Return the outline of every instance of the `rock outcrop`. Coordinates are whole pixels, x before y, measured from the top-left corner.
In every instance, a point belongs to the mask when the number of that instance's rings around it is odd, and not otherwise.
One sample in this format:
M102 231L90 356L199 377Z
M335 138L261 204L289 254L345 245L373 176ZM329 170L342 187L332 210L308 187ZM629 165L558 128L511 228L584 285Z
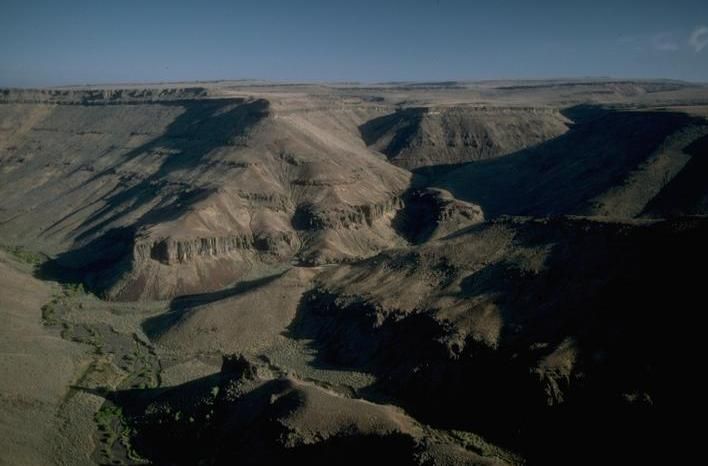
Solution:
M435 188L427 188L423 189L413 189L405 195L405 208L399 212L396 223L402 234L412 243L419 243L440 238L459 230L480 223L484 222L484 214L478 205L458 200L447 191Z

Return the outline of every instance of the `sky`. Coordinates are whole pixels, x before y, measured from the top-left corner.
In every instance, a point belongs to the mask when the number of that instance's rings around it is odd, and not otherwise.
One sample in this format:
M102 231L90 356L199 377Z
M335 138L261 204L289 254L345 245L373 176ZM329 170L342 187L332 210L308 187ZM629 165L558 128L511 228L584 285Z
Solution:
M111 83L241 79L288 81L359 81L364 82L566 78L570 77L666 78L708 82L708 0L639 1L607 0L561 1L477 0L288 0L212 1L153 0L0 0L0 86L21 87Z

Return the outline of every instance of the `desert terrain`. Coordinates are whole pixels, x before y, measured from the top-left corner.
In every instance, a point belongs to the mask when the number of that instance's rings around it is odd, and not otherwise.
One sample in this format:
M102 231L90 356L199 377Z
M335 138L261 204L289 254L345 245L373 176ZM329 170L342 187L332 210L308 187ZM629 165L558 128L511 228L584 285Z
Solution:
M668 80L607 79L465 82L320 83L235 81L0 89L0 464L123 465L313 464L508 465L634 463L672 453L662 412L677 396L678 363L695 352L688 328L702 306L702 269L708 260L708 85Z

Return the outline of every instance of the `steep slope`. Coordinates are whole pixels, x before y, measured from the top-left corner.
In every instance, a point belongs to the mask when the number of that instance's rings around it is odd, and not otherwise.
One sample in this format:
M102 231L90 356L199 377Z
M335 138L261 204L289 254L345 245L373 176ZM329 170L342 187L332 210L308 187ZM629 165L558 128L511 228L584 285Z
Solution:
M632 217L640 214L646 205L672 177L678 173L692 156L684 151L692 142L706 134L708 127L705 119L677 112L657 111L624 111L604 109L597 107L576 107L565 112L576 122L569 132L538 146L493 160L469 163L449 169L421 170L422 182L448 190L457 198L479 204L489 219L503 214L542 216L564 214L585 214L624 217Z
M700 157L706 153L705 145L702 149L700 141L705 139L708 134L708 124L697 124L693 123L680 128L665 139L651 154L634 169L627 174L621 183L612 187L592 200L591 213L597 215L632 218L637 216L658 202L657 197L667 197L663 204L676 206L673 215L680 212L684 214L701 212L700 202L700 194L695 194L692 198L687 195L683 200L681 194L666 194L667 185L671 184L683 186L687 191L696 190L702 183L698 180L682 180L688 172L692 178L706 172L700 168ZM663 219L667 216L665 212L654 217ZM696 203L695 209L690 208L689 203Z
M708 133L692 143L684 149L685 154L691 156L690 160L683 166L680 172L666 181L661 190L645 207L643 215L656 218L686 215L708 215Z
M385 154L393 164L409 169L432 165L451 164L479 160L491 159L527 148L563 134L567 129L568 120L555 109L542 107L532 108L518 107L457 106L453 107L430 107L406 108L367 122L360 127L363 138L369 146Z
M306 294L291 329L292 335L314 341L323 362L372 371L379 380L372 392L383 391L401 402L415 417L433 424L479 431L499 443L518 450L533 464L591 463L602 459L601 451L592 451L596 444L612 450L616 459L642 458L647 452L643 446L648 439L659 438L666 432L652 406L669 400L673 373L665 363L691 345L674 313L698 311L702 302L701 279L693 272L708 260L704 239L708 226L705 219L652 223L607 223L581 218L561 218L552 220L505 219L474 227L447 239L414 248L390 251L350 266L342 266L317 276L317 286Z
M450 436L424 428L398 408L345 397L318 386L287 376L270 373L268 369L240 356L226 356L220 374L190 382L166 391L120 392L112 396L112 401L126 410L128 424L132 429L137 450L146 458L171 464L339 464L354 465L372 461L409 465L432 464L497 465L508 464L505 458L514 459L511 455L480 440L467 450L461 440L457 445Z
M233 98L160 101L160 94L143 103L113 101L110 94L78 98L78 103L27 104L10 102L0 106L3 134L0 233L10 242L58 255L54 268L75 268L90 285L116 299L166 298L180 294L220 289L258 271L296 259L308 263L336 262L365 256L402 241L390 223L401 205L400 196L409 184L409 174L386 163L364 146L356 127L375 110L297 102L278 106L275 111L267 100Z

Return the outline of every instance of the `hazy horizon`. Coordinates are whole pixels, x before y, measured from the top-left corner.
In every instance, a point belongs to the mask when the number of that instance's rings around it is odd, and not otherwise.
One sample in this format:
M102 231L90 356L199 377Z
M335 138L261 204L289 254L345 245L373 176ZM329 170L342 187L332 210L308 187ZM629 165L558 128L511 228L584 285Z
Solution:
M299 3L270 0L254 3L215 1L201 3L185 1L122 2L118 4L98 4L82 0L57 3L44 0L7 1L0 19L0 87L37 87L70 85L240 80L256 80L282 82L358 82L362 83L547 79L553 78L672 79L703 83L708 80L708 3L697 1L648 1L639 6L604 1L579 5L558 1L526 2L503 0L490 4L447 0L362 2L312 1Z

